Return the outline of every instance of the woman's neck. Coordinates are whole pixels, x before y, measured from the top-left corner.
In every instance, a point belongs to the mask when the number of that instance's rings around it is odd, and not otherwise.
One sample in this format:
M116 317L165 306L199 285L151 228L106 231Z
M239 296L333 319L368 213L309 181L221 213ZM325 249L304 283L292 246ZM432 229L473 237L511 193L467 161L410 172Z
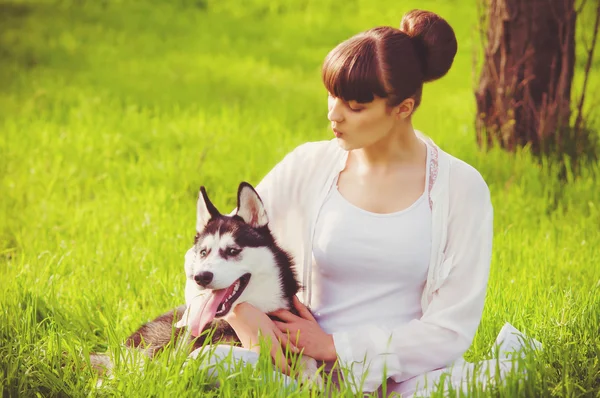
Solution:
M421 163L426 155L426 145L416 134L413 128L409 127L404 131L397 131L390 134L383 139L368 147L352 150L350 155L361 169L384 173L395 168L400 165L407 164Z

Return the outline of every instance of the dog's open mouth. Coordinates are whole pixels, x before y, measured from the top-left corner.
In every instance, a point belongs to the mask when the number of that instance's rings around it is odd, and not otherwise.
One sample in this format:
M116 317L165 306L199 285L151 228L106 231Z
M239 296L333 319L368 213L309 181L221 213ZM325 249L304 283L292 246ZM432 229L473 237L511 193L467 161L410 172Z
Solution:
M199 336L206 326L216 318L221 318L227 315L250 281L251 273L246 273L227 288L213 290L205 289L205 294L197 296L189 305L178 325L179 327L186 326L190 327L192 336Z
M223 299L220 303L215 314L215 317L223 317L228 314L231 309L233 304L240 296L248 284L251 276L251 274L247 273L235 281L231 286L227 288Z

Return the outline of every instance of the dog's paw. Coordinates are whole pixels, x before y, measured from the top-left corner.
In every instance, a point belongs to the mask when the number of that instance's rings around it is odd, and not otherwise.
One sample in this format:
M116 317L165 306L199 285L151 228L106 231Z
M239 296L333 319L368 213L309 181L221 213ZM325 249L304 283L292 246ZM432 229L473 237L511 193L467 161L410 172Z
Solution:
M313 388L317 388L322 389L324 383L322 378L319 372L320 370L315 359L311 357L305 356L300 357L301 369L299 375L299 380L301 385L305 385L309 386Z
M321 376L317 373L307 372L301 372L299 376L300 385L307 386L310 388L314 388L321 389L323 388L323 380Z

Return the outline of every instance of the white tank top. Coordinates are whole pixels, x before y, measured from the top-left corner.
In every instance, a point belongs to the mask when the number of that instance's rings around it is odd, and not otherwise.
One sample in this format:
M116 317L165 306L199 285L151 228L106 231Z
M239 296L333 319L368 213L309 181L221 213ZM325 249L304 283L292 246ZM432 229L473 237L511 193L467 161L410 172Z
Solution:
M368 212L350 203L338 192L336 180L320 211L316 222L313 243L313 292L311 309L320 325L327 333L349 330L359 325L374 324L392 328L406 323L422 315L421 298L426 280L431 248L431 209L428 202L429 168L429 151L427 151L427 165L425 191L411 206L398 212L383 214Z

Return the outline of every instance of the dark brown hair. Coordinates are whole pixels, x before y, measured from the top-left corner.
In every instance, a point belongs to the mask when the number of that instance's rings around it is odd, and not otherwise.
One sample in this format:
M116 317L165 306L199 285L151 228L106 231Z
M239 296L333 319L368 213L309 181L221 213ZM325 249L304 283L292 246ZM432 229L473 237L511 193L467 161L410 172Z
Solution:
M353 100L362 103L371 102L376 96L388 99L388 106L396 106L409 97L415 99L415 109L421 101L423 83L443 77L449 71L457 50L456 36L450 25L435 13L419 10L412 10L403 16L399 29L384 26L374 28L358 34L341 43L330 52L325 59L322 69L322 77L325 87L332 95L347 101Z

